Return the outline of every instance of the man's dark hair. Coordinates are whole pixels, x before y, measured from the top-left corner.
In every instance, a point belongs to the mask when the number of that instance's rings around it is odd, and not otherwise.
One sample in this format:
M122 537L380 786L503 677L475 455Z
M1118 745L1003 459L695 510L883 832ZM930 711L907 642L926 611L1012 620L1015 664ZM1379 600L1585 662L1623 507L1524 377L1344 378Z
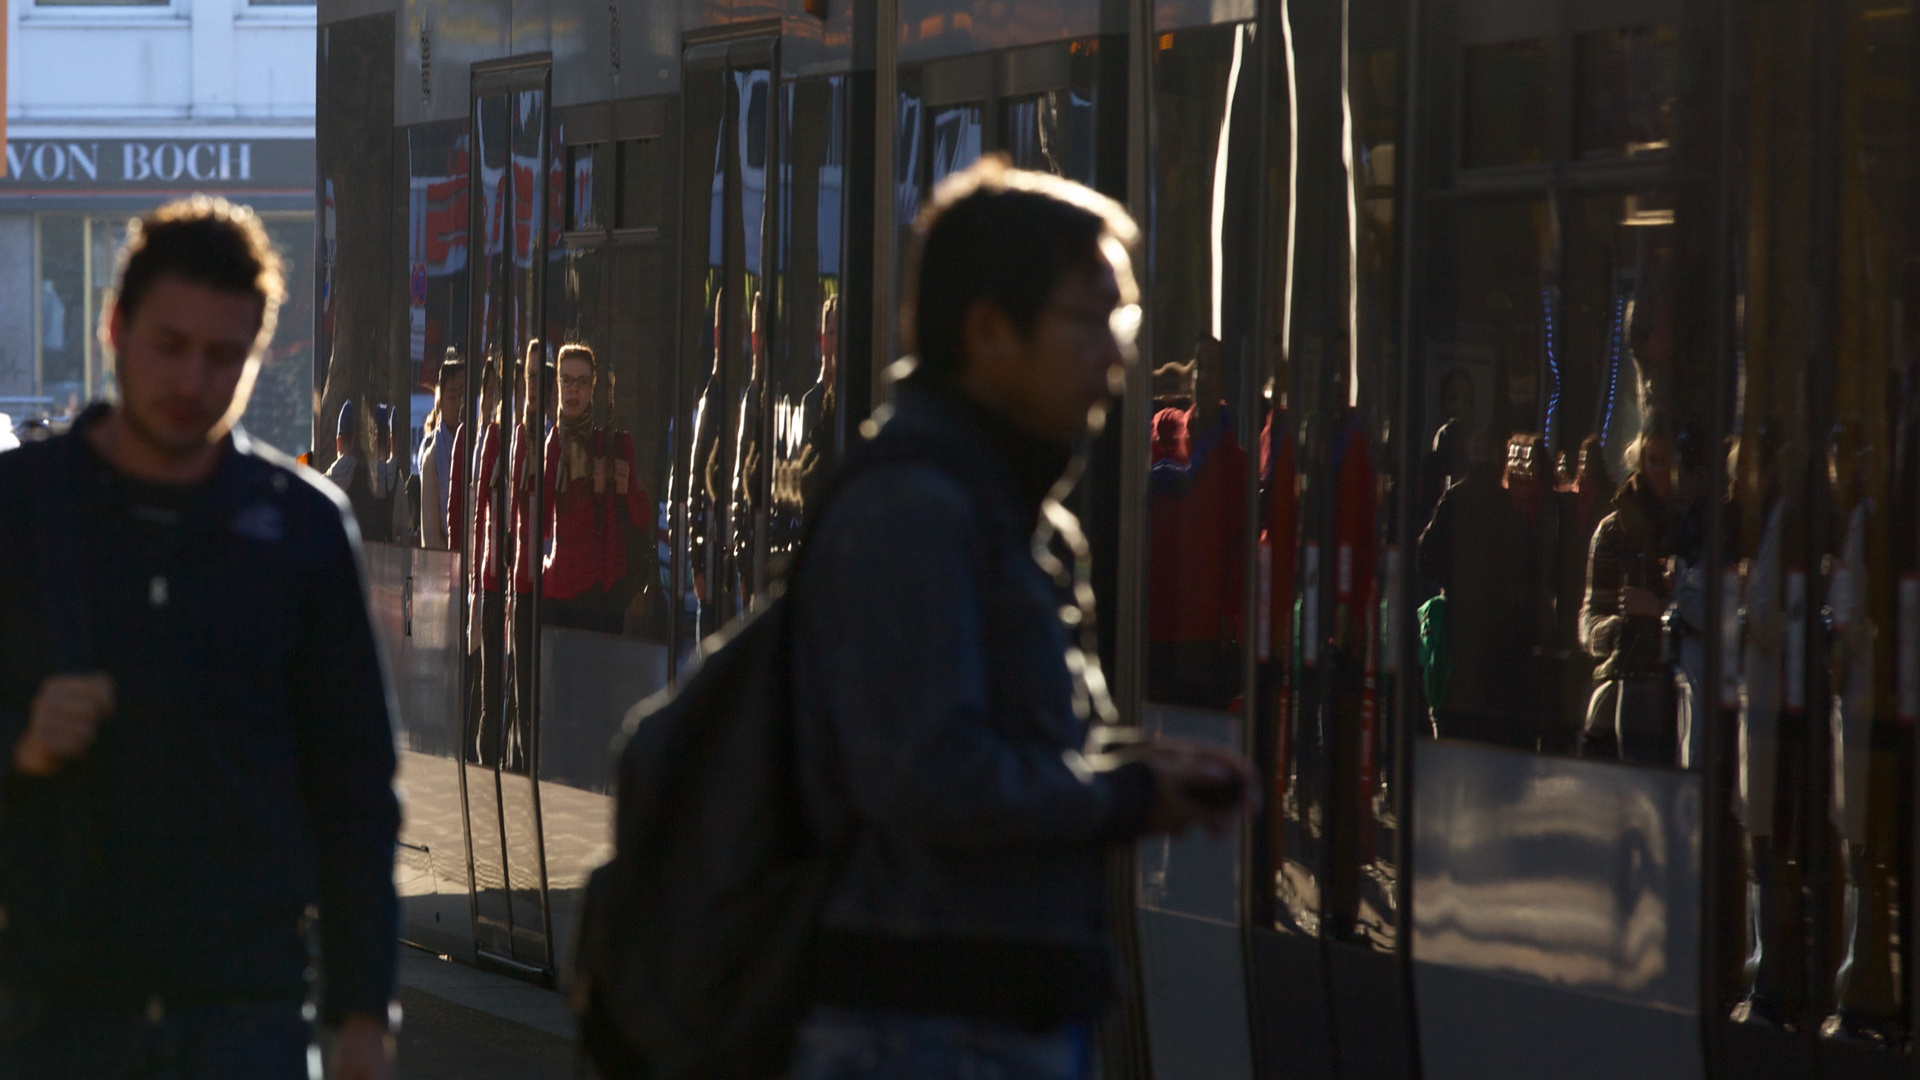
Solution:
M257 215L250 209L219 198L197 195L172 202L130 222L126 243L119 254L114 297L115 311L130 320L155 281L171 275L219 291L252 296L261 303L262 323L258 341L270 339L285 292L282 263Z
M995 304L1023 335L1032 333L1047 302L1068 275L1099 267L1104 243L1132 244L1138 232L1132 220L1116 202L1076 183L1049 174L1013 169L997 154L944 180L915 225L919 254L905 296L903 325L910 327L919 372L942 381L956 376L962 364L963 325L968 311L980 300Z

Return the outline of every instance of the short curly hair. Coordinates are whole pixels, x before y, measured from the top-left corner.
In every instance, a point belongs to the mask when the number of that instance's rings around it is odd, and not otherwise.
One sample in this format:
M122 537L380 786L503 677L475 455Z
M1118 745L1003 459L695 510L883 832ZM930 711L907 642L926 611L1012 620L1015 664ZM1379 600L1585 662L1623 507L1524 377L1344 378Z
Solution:
M215 197L197 195L174 201L130 222L127 239L118 256L112 309L120 318L131 319L156 280L171 275L218 291L252 296L261 303L261 319L257 342L263 343L271 338L286 291L283 264L257 215L248 207Z

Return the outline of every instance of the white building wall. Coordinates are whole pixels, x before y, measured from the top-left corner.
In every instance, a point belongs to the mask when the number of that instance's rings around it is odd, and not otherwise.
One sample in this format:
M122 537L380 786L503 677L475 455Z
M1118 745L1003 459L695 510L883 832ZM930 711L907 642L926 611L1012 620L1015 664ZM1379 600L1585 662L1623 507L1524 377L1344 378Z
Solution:
M92 344L78 361L74 350L110 285L113 238L127 217L194 190L215 190L255 205L292 258L311 262L312 154L316 98L316 11L312 5L255 3L251 0L172 0L159 4L93 4L6 0L8 169L0 181L0 398L42 397L57 414L76 385L97 396L111 383L110 361ZM276 364L311 364L311 302L284 317L275 345ZM279 439L296 450L304 436L295 431ZM62 329L47 333L48 311ZM0 412L24 410L0 403Z
M29 0L8 0L8 115L11 123L197 120L215 123L237 119L305 124L310 138L315 96L315 26L314 7L251 3L247 0L176 0L170 5L113 6L45 5Z

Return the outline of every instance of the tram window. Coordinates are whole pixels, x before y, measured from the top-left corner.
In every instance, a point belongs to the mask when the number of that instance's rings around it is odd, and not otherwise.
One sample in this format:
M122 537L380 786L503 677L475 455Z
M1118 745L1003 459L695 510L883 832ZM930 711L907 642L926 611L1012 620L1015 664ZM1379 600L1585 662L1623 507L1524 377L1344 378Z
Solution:
M1003 100L1000 107L1000 134L1006 151L1016 166L1050 172L1090 185L1095 184L1095 102L1091 92L1075 88L1054 90Z
M1466 47L1464 58L1464 120L1462 166L1469 168L1531 165L1547 162L1552 151L1555 113L1552 89L1553 43L1548 39L1532 39Z
M1433 507L1417 546L1419 575L1435 598L1422 614L1425 691L1438 735L1644 765L1686 766L1699 761L1705 652L1708 379L1703 359L1677 347L1675 212L1670 192L1572 192L1553 202L1535 194L1468 201L1441 216L1447 260L1438 270L1446 293L1428 369L1422 503Z
M933 108L928 130L931 186L936 186L949 175L965 169L979 160L983 151L983 108L978 102Z
M658 138L621 140L617 143L619 204L613 227L620 229L658 227L661 222L661 198L664 170L663 149Z
M1579 35L1575 40L1574 138L1576 155L1583 158L1650 153L1667 149L1672 141L1677 90L1678 37L1672 25L1657 25L1604 30Z
M1254 241L1253 216L1257 206L1253 119L1258 82L1251 69L1248 28L1235 24L1177 30L1156 54L1155 107L1160 120L1154 150L1155 206L1150 249L1155 257L1149 293L1154 329L1149 357L1154 384L1150 419L1147 697L1156 702L1215 710L1237 708L1242 695L1242 655L1246 618L1247 470L1264 418L1244 396L1252 355L1252 273L1258 255L1242 246Z
M605 216L602 210L603 190L610 178L610 155L606 143L568 146L566 227L569 232L601 231L605 226Z

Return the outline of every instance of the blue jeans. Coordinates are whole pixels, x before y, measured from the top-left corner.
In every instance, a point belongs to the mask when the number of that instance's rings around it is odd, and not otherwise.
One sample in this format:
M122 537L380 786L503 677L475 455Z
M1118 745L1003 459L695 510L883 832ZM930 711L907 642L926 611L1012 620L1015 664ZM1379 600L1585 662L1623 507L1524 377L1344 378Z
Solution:
M141 1008L97 1008L48 1004L0 993L0 1077L19 1080L309 1080L310 1028L299 1003L222 1003L169 1008L156 1000Z
M1091 1071L1091 1036L1088 1024L1076 1023L1048 1031L1030 1032L1012 1023L933 1014L856 1010L820 1007L801 1025L793 1065L786 1080L1086 1080Z

